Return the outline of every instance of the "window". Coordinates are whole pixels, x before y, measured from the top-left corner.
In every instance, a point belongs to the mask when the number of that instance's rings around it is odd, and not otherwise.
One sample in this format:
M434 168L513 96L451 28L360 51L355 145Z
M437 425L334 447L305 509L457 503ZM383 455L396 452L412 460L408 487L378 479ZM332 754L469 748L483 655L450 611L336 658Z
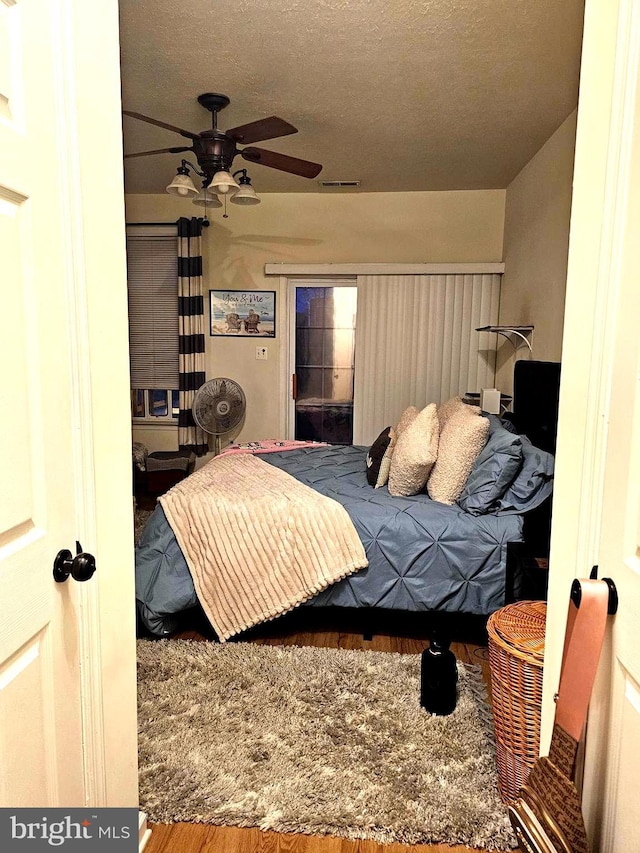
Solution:
M146 227L142 226L127 226L127 258L132 416L136 421L143 420L156 423L173 422L178 416L179 405L178 382L179 359L178 332L177 257L177 234L175 226Z
M172 422L179 417L179 391L172 389L132 389L131 393L132 411L132 417L137 421L143 420L156 423L164 421Z

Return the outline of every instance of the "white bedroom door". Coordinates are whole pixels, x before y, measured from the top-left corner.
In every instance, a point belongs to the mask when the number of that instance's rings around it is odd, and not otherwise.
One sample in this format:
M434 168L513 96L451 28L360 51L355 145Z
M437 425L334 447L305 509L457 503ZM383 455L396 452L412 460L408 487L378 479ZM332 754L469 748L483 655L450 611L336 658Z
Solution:
M131 655L133 594L125 583L122 601L110 610L111 623L102 618L99 573L109 572L108 548L100 547L100 531L111 534L120 547L123 567L129 564L127 527L109 518L106 503L100 504L100 478L120 478L131 526L131 500L126 477L131 458L107 471L109 460L94 455L101 419L111 416L110 432L117 447L128 428L128 412L123 423L117 398L94 399L90 380L99 381L107 359L126 387L126 375L92 315L90 289L110 286L125 297L123 253L113 252L114 234L124 233L121 195L116 207L117 177L121 162L118 57L117 3L107 0L82 5L65 0L0 0L0 264L2 393L0 407L2 485L0 497L0 807L137 805L135 767L130 728L135 732L135 714L122 715L121 742L124 755L112 759L120 768L117 793L105 761L109 709L104 690L105 664L111 668L109 682L123 708L129 708L132 689L120 680L135 681ZM57 553L66 549L75 555L77 538L97 558L98 574L83 584L73 579L57 584L52 573ZM87 220L89 209L117 214L102 225L102 241L112 257L99 257L92 224ZM111 176L100 177L91 191L85 181L85 166L97 169L97 159ZM83 146L88 123L94 132L100 113L103 138L92 148ZM89 48L102 76L91 83L96 67L83 67L86 82L81 81L79 67ZM117 633L122 647L120 671L108 659ZM96 204L83 204L83 193L96 193ZM114 342L127 344L115 321ZM93 323L95 340L89 346L88 325ZM110 179L113 189L103 193L103 184ZM100 263L106 276L92 274ZM108 397L111 390L106 382L101 395ZM109 309L101 317L109 323Z
M594 847L600 853L640 850L640 824L637 813L640 784L640 588L640 285L638 277L640 262L640 0L623 0L619 5L617 62L610 156L615 176L608 185L614 221L604 274L608 289L608 315L606 323L601 392L606 401L606 436L603 458L603 494L598 555L599 576L614 579L619 599L618 612L610 621L610 635L591 705L585 761L585 792Z
M543 721L547 744L553 713L553 697L562 655L562 644L571 578L588 576L592 564L599 564L599 577L613 578L619 598L618 614L611 617L589 712L583 782L583 809L594 853L622 853L640 849L640 826L637 815L640 756L640 470L640 100L640 0L587 0L586 4L568 272L552 546Z
M634 268L624 263L618 291L618 303L611 377L611 388L600 545L598 557L599 576L613 578L619 601L617 614L610 621L610 638L604 650L602 668L594 691L587 733L587 751L585 761L585 795L590 803L592 831L596 850L606 853L640 850L640 826L637 813L638 795L640 791L640 569L640 343L640 289L636 274L640 258L640 194L637 190L628 237L635 231L636 246L628 253L636 255ZM636 167L633 180L640 183L640 136L639 132L636 139Z

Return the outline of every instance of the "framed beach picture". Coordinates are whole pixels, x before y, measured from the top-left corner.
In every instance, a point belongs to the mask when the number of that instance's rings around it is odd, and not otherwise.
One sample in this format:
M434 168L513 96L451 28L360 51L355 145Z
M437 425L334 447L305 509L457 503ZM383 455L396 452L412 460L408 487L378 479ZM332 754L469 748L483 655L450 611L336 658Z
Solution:
M210 336L248 337L275 337L276 307L276 291L240 290L210 290Z

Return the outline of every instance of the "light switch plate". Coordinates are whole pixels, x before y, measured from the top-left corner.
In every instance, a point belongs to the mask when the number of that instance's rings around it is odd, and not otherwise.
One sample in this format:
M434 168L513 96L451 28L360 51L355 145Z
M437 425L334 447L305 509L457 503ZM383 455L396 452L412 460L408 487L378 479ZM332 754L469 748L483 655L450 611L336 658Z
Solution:
M256 349L256 360L267 360L268 352L266 347L262 346L258 346Z

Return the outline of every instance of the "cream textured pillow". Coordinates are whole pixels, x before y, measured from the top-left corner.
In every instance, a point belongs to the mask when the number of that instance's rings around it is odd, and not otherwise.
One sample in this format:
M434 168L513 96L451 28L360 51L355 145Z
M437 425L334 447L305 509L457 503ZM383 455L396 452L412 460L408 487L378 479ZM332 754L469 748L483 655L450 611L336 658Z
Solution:
M397 441L391 460L388 488L392 496L408 496L416 494L423 490L438 454L439 431L436 404L432 403L426 407L415 417L410 425L398 435Z
M374 488L379 488L388 483L392 458L397 441L397 435L394 429L392 427L389 432L390 442L385 452L381 461L377 480Z
M427 486L429 496L434 500L450 505L454 503L461 493L477 458L487 441L489 433L489 419L480 416L478 407L473 407L462 404L447 420L441 433L437 459L429 478Z
M419 411L415 406L411 405L404 410L395 428L396 437L398 436L408 428L408 427L418 415Z
M439 422L440 432L444 429L444 427L450 416L459 410L461 406L465 405L460 396L455 396L437 406L437 413Z

